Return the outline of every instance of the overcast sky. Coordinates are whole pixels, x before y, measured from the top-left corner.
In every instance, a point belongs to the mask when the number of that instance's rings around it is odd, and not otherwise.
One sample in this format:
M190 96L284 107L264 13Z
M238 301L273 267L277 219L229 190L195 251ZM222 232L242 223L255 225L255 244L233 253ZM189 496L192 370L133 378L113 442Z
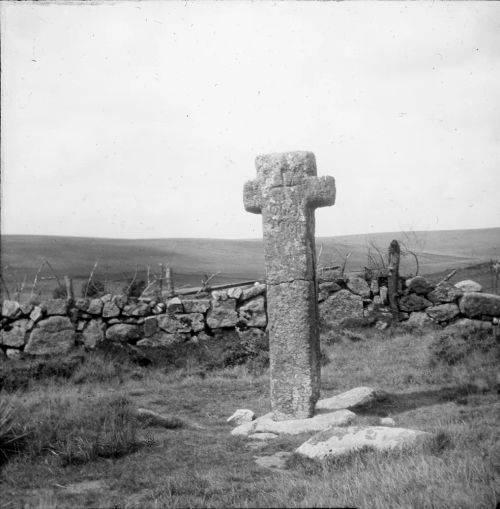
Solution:
M131 2L91 4L38 4L1 2L2 88L2 232L131 238L194 237L250 238L261 237L261 217L243 211L242 184L255 176L256 154L306 149L315 152L319 175L333 175L337 183L337 204L317 211L317 236L387 231L500 227L500 2L421 3L265 2Z

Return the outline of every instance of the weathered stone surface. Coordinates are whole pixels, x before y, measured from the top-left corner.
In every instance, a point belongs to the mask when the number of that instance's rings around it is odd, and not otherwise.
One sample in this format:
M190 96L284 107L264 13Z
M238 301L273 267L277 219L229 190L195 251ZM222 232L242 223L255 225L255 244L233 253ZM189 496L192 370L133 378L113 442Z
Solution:
M319 284L319 287L318 302L322 302L331 294L341 290L342 288L335 282L324 282Z
M151 336L140 340L137 342L137 346L150 347L167 347L179 343L184 343L187 339L188 335L186 334L175 333L175 334L158 331Z
M358 387L329 398L319 400L316 406L316 411L330 411L344 409L351 409L359 407L366 406L384 398L385 394L380 391L377 391L370 387Z
M241 321L250 327L265 327L267 323L267 320L265 304L265 300L264 296L260 296L246 302L239 308L238 313Z
M128 296L124 294L119 294L117 295L113 295L111 299L114 304L121 310L125 307L128 301Z
M252 410L246 409L238 409L228 418L226 422L231 423L236 425L240 425L244 423L251 422L255 419L255 414Z
M459 289L464 293L469 292L482 292L482 286L478 283L474 281L470 280L462 280L464 281L457 282L454 286Z
M431 291L432 291L434 287L427 279L422 276L416 276L406 281L406 285L409 292L418 294L419 295L425 295Z
M20 304L16 301L8 300L4 300L2 306L2 316L7 318L14 319L20 316L21 316L22 311L21 313Z
M228 291L227 289L223 289L221 290L215 290L211 292L212 299L216 301L224 301L228 299Z
M76 308L81 311L86 312L88 311L89 305L90 302L88 298L78 298L74 300L73 306Z
M266 292L266 285L261 283L257 283L252 286L248 288L244 288L239 300L244 301L245 301L263 294Z
M109 327L106 331L106 339L111 341L126 342L132 342L141 338L142 336L140 327L136 325L128 324L116 324Z
M316 178L316 165L314 155L309 152L290 152L256 157L257 179L246 183L244 189L244 202L246 211L263 215L264 244L266 265L267 283L272 284L297 280L314 280L314 234L313 209L320 206L333 205L335 197L335 186L333 177Z
M278 435L273 433L256 433L248 435L248 438L254 440L265 441L273 439L278 437Z
M111 301L107 301L106 303L105 301L102 311L102 316L105 318L109 318L116 317L120 315L120 309L116 304L115 302Z
M90 320L87 325L84 329L82 333L82 337L84 345L88 348L93 349L100 343L105 340L105 327L102 320Z
M500 295L474 292L467 292L461 297L459 304L461 312L467 316L465 317L472 318L480 317L485 314L489 317L496 317L500 316Z
M44 301L44 305L46 312L47 316L51 316L60 315L62 316L67 314L68 306L68 302L64 299L51 299Z
M424 327L436 324L426 312L418 311L410 313L409 319L404 323L413 326Z
M183 302L184 309L186 313L203 313L207 312L210 307L210 299L185 299L181 302Z
M243 294L243 289L240 287L234 287L236 288L231 288L227 290L227 294L228 298L232 298L238 300L240 299Z
M420 311L429 307L433 304L425 298L421 296L411 292L411 294L401 297L399 301L399 308L403 311L407 312Z
M361 297L350 292L350 291L343 289L329 296L324 302L320 304L320 314L321 318L326 325L332 328L339 326L343 320L350 318L363 318L363 301Z
M349 275L347 279L347 285L348 289L355 294L360 296L364 298L370 298L370 288L367 282L362 278L358 276L354 275Z
M128 304L124 306L122 311L125 316L134 316L132 317L146 316L149 311L149 305L145 302L139 302L137 303Z
M25 352L35 355L58 354L67 353L74 344L75 338L75 330L69 318L60 316L51 316L44 320L40 321L31 333L27 344L25 348Z
M481 320L475 319L463 318L448 326L448 328L453 327L469 328L480 329L491 329L493 326L491 322L486 322Z
M391 427L396 425L395 420L389 417L383 417L385 418L380 418L380 425L385 426L391 426Z
M332 428L317 434L301 445L295 452L299 454L310 458L321 459L341 456L365 447L369 447L381 451L415 444L417 441L425 439L430 434L417 430L380 426L364 427Z
M156 316L150 316L145 318L144 323L144 335L145 337L149 337L151 336L159 330L157 318Z
M182 302L179 297L173 297L167 301L166 305L168 313L172 314L179 313L184 313L184 307Z
M233 299L229 299L225 300L211 300L211 308L207 315L207 325L211 328L215 328L234 327L238 320L238 315L236 311L236 301Z
M273 412L270 412L252 421L241 424L231 430L231 435L236 436L247 436L255 432L255 429L259 421L265 420L272 419Z
M26 335L28 328L29 321L26 319L21 319L13 322L12 327L9 331L4 329L0 330L0 344L7 346L19 348L25 344Z
M44 311L42 307L40 306L35 306L31 313L30 314L30 320L31 320L35 323L42 319Z
M87 312L92 315L101 315L103 310L104 303L101 299L95 298L97 299L92 299L89 301L89 305L87 311Z
M430 301L434 303L451 303L457 301L461 297L463 293L460 289L449 283L445 281L446 282L441 282L426 296Z
M191 331L198 332L204 330L204 319L202 313L192 313L188 314L178 314L174 315L166 314L157 316L158 326L163 330L169 333L187 333Z
M264 255L265 259L270 343L271 385L271 402L275 418L279 419L311 417L315 403L319 395L319 343L317 317L317 301L315 265L316 261L314 237L314 208L333 204L335 199L335 186L333 177L317 178L315 156L309 152L290 152L256 157L257 179L246 183L244 189L244 204L247 211L263 215Z
M32 311L34 307L35 306L31 303L26 301L21 303L20 304L21 313L26 316L28 316Z
M278 435L294 435L307 432L314 432L324 430L334 426L345 426L351 423L355 419L355 414L348 410L339 410L337 411L316 415L310 418L302 419L295 419L278 421L271 419L260 419L254 429L255 433L259 433L263 432L270 433L274 433Z
M446 303L442 304L436 305L427 308L425 312L433 319L438 322L445 322L449 321L458 316L460 312L458 306L452 303Z
M163 303L158 303L154 305L153 309L153 313L156 315L164 313L166 309L166 305Z
M268 286L267 296L268 300L269 337L271 392L271 398L275 420L312 417L314 410L314 406L319 396L319 344L315 292L315 283L311 281L299 281Z
M21 353L20 350L12 348L7 348L5 352L6 357L9 359L18 359L21 357Z

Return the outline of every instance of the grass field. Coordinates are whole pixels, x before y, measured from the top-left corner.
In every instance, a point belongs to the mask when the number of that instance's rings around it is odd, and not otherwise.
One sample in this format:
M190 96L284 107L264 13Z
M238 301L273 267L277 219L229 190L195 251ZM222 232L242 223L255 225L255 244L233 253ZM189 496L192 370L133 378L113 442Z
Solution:
M74 279L77 290L88 277L94 263L99 261L96 277L109 281L110 290L120 290L132 276L138 263L139 277L144 278L147 264L154 273L159 271L159 262L173 267L177 286L199 286L204 274L218 274L212 284L260 279L264 277L263 247L261 240L181 239L154 239L132 240L43 236L3 235L1 239L1 257L2 274L12 290L16 279L20 284L26 277L27 287L31 284L42 259L47 258L59 276L69 275ZM367 254L370 243L374 243L384 254L392 238L399 239L419 255L420 273L427 274L465 267L500 258L500 228L486 229L404 233L400 232L320 238L316 239L317 251L321 253L318 265L341 265L345 256L351 252L346 270L361 270L367 263ZM402 259L401 273L408 274L415 271L413 257L407 256ZM47 294L55 287L55 281L40 281ZM52 276L46 267L40 276ZM488 283L485 276L483 283Z
M467 508L493 508L500 500L500 455L499 338L464 337L469 341L456 343L454 334L439 336L439 331L406 331L402 328L383 331L353 331L337 334L335 344L323 344L323 352L330 361L322 369L322 398L365 384L389 392L387 400L357 414L357 424L376 424L381 416L391 416L398 426L427 430L433 437L422 446L384 454L366 450L332 462L313 462L290 456L286 470L271 470L256 465L255 457L293 450L309 436L281 437L260 445L230 434L226 419L237 408L252 408L259 416L269 411L268 370L244 365L203 372L194 362L176 370L171 366L142 367L94 355L66 378L51 377L31 382L26 388L1 393L3 403L17 410L11 421L29 431L20 452L3 464L0 477L3 508L121 507L125 508L238 507ZM168 429L136 422L130 416L134 407L144 407L183 419L188 425Z

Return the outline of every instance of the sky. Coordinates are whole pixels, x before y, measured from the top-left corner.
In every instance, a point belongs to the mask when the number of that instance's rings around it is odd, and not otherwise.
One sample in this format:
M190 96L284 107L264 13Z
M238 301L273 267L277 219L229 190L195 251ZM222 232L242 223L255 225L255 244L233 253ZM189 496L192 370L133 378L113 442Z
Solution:
M407 230L429 230L500 227L500 2L170 2L35 3L1 2L1 233L131 238L203 237L222 238L259 238L262 234L261 216L244 212L242 194L244 182L256 177L255 157L260 154L298 150L313 151L320 174L336 178L337 204L316 211L316 235L323 236Z

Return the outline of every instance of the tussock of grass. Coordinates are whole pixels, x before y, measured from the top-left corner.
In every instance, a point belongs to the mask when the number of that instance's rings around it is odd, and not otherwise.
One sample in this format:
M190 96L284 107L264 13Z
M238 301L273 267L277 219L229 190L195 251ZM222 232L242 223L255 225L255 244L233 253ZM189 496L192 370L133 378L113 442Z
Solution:
M61 465L78 464L92 461L99 457L114 458L122 456L136 449L138 445L137 433L140 426L135 418L131 402L121 396L105 396L94 398L85 397L81 398L59 396L47 396L40 400L23 403L19 397L12 398L8 404L15 409L14 419L10 426L22 430L25 437L20 453L25 457L33 461L48 454L56 458Z

